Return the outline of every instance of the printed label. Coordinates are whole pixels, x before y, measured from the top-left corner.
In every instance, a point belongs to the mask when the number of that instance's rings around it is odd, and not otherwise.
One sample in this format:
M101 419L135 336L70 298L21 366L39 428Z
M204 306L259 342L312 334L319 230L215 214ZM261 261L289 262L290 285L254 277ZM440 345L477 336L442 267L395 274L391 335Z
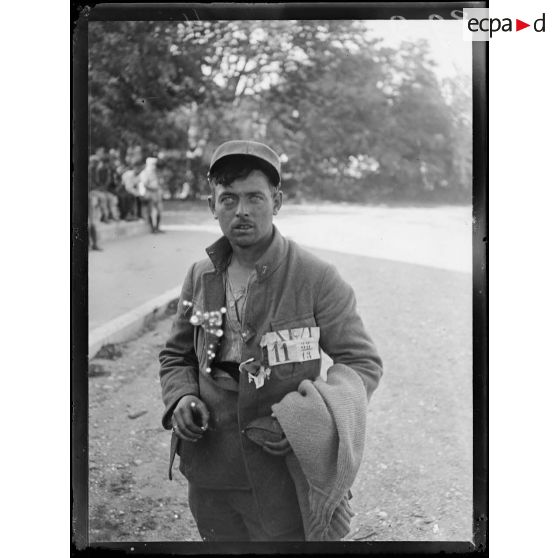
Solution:
M320 327L306 327L268 332L263 336L260 342L260 346L265 349L269 366L288 363L302 362L320 359L320 350L319 345Z

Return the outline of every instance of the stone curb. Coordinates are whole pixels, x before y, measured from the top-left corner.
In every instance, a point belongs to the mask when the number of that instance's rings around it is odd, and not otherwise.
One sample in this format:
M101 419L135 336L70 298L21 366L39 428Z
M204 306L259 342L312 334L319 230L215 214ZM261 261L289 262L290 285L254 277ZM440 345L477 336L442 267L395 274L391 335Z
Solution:
M165 315L169 307L177 302L182 288L182 283L136 308L96 328L89 333L88 349L89 359L93 358L103 345L110 343L119 343L127 341L140 333L152 321Z

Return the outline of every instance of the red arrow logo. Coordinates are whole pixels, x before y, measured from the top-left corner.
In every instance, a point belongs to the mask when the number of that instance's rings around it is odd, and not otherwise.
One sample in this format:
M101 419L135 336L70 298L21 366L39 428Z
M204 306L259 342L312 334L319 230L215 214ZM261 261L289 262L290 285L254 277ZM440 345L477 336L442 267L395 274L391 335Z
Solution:
M522 21L523 20L516 19L516 31L519 31L526 28L530 26L531 25Z

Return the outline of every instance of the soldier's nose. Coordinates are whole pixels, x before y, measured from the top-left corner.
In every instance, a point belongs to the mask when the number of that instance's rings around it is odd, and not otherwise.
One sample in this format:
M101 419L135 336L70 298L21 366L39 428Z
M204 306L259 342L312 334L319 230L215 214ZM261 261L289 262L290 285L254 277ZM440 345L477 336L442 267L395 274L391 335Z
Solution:
M239 203L237 207L237 215L248 215L248 206L242 202L239 202Z

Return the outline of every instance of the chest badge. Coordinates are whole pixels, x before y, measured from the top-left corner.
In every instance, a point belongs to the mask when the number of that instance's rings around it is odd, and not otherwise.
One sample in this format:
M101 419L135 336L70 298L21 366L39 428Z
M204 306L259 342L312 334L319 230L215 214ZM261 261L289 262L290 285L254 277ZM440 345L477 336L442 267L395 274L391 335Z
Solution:
M226 312L226 308L224 306L219 310L204 312L198 310L192 311L192 314L189 320L192 325L201 327L209 333L221 337L223 334L223 330L221 329L223 316ZM193 303L189 301L183 301L183 304L186 310L193 308Z
M251 358L239 364L239 369L241 373L246 373L248 376L249 383L254 382L256 389L260 389L264 384L266 379L270 378L271 372L270 368L266 367L253 358Z
M320 359L320 349L319 345L320 331L320 327L306 327L283 330L269 332L262 336L260 343L264 356L264 360L272 366L289 363L298 363L307 361Z

